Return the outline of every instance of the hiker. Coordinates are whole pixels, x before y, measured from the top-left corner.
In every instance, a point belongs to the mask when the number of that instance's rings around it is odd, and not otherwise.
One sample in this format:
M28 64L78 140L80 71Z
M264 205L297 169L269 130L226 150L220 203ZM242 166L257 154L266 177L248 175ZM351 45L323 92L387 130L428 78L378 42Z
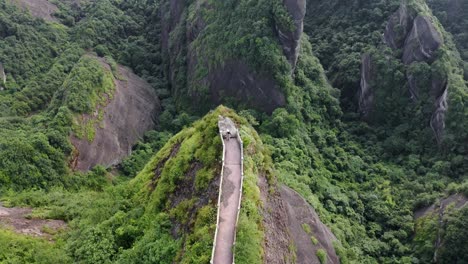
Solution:
M226 135L228 142L231 136L230 130L228 128Z

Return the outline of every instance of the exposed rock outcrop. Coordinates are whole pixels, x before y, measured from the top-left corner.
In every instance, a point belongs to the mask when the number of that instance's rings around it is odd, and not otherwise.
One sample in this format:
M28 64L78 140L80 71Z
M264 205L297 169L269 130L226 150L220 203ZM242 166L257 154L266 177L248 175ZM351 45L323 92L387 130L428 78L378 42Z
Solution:
M267 112L271 112L278 107L286 105L286 101L285 97L276 84L272 76L256 73L243 61L237 60L228 62L208 74L206 81L209 86L211 101L216 105L220 104L227 99L241 100L248 105L253 106Z
M304 24L303 22L306 11L306 0L284 0L283 2L291 17L293 21L294 25L294 30L284 29L277 25L276 26L280 41L282 44L284 53L293 69L295 67L299 54L301 37L303 32Z
M436 59L436 52L443 43L442 35L436 28L430 18L425 16L420 15L414 16L414 11L410 9L403 3L398 10L391 16L387 24L384 36L385 43L392 49L403 49L402 62L406 65L410 65L414 62L426 62L430 64ZM408 71L406 75L411 99L415 102L419 100L420 92L424 90L431 91L432 98L435 98L435 109L430 120L430 125L435 135L438 142L441 143L445 124L445 114L448 107L447 100L448 86L446 78L437 78L432 76L432 86L429 90L418 86L418 77L413 75ZM359 99L359 104L360 110L367 105L361 102L365 95L367 85L365 72L366 62L363 58L361 73L361 93Z
M446 82L443 89L440 93L436 98L435 105L435 109L433 113L431 118L430 125L433 131L437 141L440 144L443 140L443 135L445 128L445 116L448 109L447 94L448 96L448 83ZM433 85L436 85L436 89L439 85L433 81Z
M149 84L135 74L129 69L119 65L118 70L122 80L116 80L116 88L113 97L104 109L104 114L102 125L95 125L95 136L92 143L85 139L79 139L73 136L71 140L78 153L74 166L76 170L86 171L97 165L111 166L119 163L122 159L130 154L132 147L143 135L147 131L151 129L155 126L155 118L159 111L159 100Z
M397 49L402 48L405 42L406 37L411 30L414 17L412 13L405 4L401 4L399 8L390 18L387 24L384 34L384 41L389 47L393 49Z
M325 250L327 257L327 263L332 264L336 264L340 263L339 258L334 250L333 242L339 243L329 228L322 223L318 215L312 207L295 191L285 186L279 186L273 191L266 181L265 177L260 177L259 184L262 196L262 201L264 205L263 216L264 216L265 236L264 244L265 254L264 263L272 264L295 263L308 263L317 264L321 263L317 256L317 250L321 249Z
M185 100L192 105L194 109L198 109L202 106L207 107L233 101L267 112L271 112L275 109L285 105L286 99L281 89L276 83L274 77L265 73L260 73L251 68L243 58L230 58L216 66L210 65L205 56L201 56L193 44L199 37L207 25L203 18L204 9L217 8L212 6L206 1L196 1L191 4L190 19L188 13L188 4L181 0L168 0L161 9L162 27L162 49L166 52L169 65L168 74L174 96L178 102ZM285 4L297 24L295 32L283 32L284 38L285 55L293 66L296 62L299 50L299 42L302 32L305 7L305 0L287 0Z
M429 18L424 16L419 15L414 19L412 29L405 41L402 60L404 64L408 65L415 61L421 61L432 62L434 59L435 52L441 45L443 43L441 34L437 30L432 23Z
M371 85L372 74L371 57L368 53L362 55L361 62L361 76L360 89L358 92L359 107L359 111L365 118L369 114L372 108L374 98L374 94Z
M2 63L0 61L0 91L4 90L6 88L4 87L6 83L6 76L4 67Z
M417 238L420 232L425 237L434 237L434 243L432 248L433 252L433 263L438 263L439 252L444 245L444 231L451 227L447 225L447 215L456 211L468 207L468 198L461 194L453 194L440 200L428 207L418 210L413 214L416 222L415 232Z
M403 49L402 61L407 65L408 65L415 61L422 61L431 62L434 58L434 53L440 46L443 42L442 37L428 17L420 15L415 16L414 11L410 9L403 3L399 8L389 19L384 34L384 41L391 49Z
M57 21L57 19L52 15L58 10L57 6L51 3L47 0L9 0L9 1L30 12L32 16L36 17L41 18L47 21Z

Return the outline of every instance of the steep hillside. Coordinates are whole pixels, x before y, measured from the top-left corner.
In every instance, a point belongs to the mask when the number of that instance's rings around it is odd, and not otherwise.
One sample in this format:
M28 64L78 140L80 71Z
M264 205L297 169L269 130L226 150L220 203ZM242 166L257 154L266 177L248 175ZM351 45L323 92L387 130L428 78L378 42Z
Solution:
M6 259L24 263L64 262L91 263L208 263L212 252L220 181L222 145L217 126L218 115L230 117L241 133L244 149L244 185L234 255L236 263L429 263L435 259L442 263L465 262L466 248L461 236L466 233L466 206L452 210L448 202L456 198L463 202L468 178L467 87L464 78L464 41L463 0L438 1L406 0L373 1L369 0L264 0L256 1L170 0L124 1L116 0L64 1L50 0L56 7L52 21L34 17L19 4L27 1L0 0L0 200L9 212L29 208L32 221L63 220L69 229L50 237L57 242L49 245L41 239L0 230L0 241L14 240L18 243L0 243L0 262ZM32 257L30 248L42 252ZM445 19L443 11L454 15Z
M86 171L99 164L107 167L112 165L116 165L131 153L132 148L143 136L145 132L155 128L155 122L160 107L159 100L151 86L145 81L136 75L129 69L115 63L111 66L105 60L97 58L92 58L99 61L104 70L109 73L112 71L114 76L110 77L111 86L104 96L99 100L99 104L94 106L91 112L84 113L75 118L74 128L74 134L71 138L72 143L76 149L72 167L79 170ZM75 78L73 70L68 80Z
M59 9L55 5L47 0L8 0L12 3L17 5L23 9L31 13L32 16L36 17L41 18L47 21L57 21L57 19L53 17L53 14Z
M208 263L211 256L216 220L216 205L218 198L221 165L222 147L217 125L218 115L228 116L236 122L244 140L245 151L244 155L245 173L244 185L235 252L235 263L294 263L294 259L300 262L319 263L319 259L328 259L329 263L339 263L333 247L336 238L320 220L315 212L297 193L276 183L273 166L267 150L255 130L243 119L227 108L220 107L170 139L134 179L107 190L105 194L71 193L60 194L54 191L38 201L38 192L34 191L7 199L10 205L32 204L44 217L70 220L70 231L63 248L73 260L83 263L108 262L121 263ZM80 201L90 195L94 196L93 201ZM74 200L78 203L72 207L65 201Z

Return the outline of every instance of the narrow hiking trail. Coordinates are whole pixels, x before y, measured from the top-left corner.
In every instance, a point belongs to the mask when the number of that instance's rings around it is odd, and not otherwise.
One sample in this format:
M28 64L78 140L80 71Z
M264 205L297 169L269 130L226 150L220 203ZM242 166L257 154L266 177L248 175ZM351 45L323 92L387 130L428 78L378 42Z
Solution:
M218 227L218 231L215 240L213 252L213 264L229 264L233 263L233 245L235 241L236 227L239 207L241 198L242 184L242 165L241 144L235 137L228 139L224 139L225 155L222 179L220 203L218 218L219 218Z

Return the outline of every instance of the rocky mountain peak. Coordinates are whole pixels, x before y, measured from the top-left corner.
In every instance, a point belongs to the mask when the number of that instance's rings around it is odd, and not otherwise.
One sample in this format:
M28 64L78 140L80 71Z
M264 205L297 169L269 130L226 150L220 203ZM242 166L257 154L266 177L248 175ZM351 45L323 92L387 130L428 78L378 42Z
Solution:
M293 69L295 67L299 54L300 44L300 40L303 32L304 24L304 19L306 11L306 0L284 0L284 4L292 19L294 24L294 30L290 31L277 26L277 30L280 40L282 44L284 53Z

